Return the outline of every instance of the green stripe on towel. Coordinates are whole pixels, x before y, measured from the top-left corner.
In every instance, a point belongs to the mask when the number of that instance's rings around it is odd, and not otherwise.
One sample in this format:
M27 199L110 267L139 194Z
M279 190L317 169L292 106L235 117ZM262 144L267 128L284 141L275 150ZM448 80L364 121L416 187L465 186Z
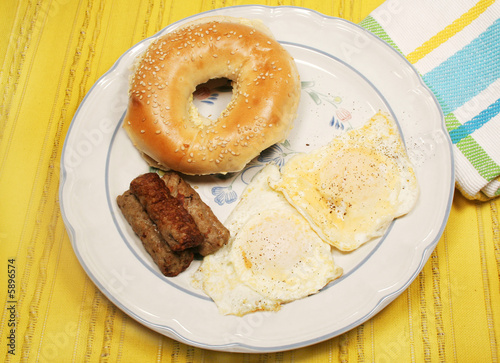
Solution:
M388 35L382 27L372 16L368 16L363 20L359 23L359 25L368 30L386 42L392 47L402 54L403 54L399 48L394 42Z

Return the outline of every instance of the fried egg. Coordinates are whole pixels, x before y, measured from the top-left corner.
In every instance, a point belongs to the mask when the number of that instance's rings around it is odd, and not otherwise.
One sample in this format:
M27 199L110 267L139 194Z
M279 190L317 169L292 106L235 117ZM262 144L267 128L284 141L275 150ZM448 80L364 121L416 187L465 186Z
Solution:
M419 190L415 173L407 154L395 122L386 113L378 113L363 126L349 131L333 140L328 144L310 153L296 155L285 164L279 180L271 183L271 188L284 194L286 198L307 220L324 241L343 251L352 251L368 241L384 234L392 220L409 212L415 204L418 197Z
M280 175L278 168L273 165L268 165L252 180L243 193L237 205L225 222L231 236L228 244L213 254L206 256L194 277L195 284L202 288L214 301L222 314L230 314L240 316L257 311L278 311L282 304L316 293L331 281L342 275L342 269L334 263L331 246L323 241L311 227L301 214L296 211L280 192L276 192L269 187L269 180L278 180Z

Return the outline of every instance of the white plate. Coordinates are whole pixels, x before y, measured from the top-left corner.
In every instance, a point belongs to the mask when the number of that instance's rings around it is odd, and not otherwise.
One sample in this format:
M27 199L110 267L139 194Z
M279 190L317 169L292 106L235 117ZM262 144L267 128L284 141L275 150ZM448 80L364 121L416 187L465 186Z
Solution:
M395 222L383 238L371 242L354 252L335 255L336 260L345 270L344 276L326 287L318 294L286 305L277 313L254 313L244 317L222 316L212 301L202 292L190 286L190 277L201 262L195 261L186 272L175 278L162 276L116 207L115 197L127 189L131 180L148 169L120 126L127 102L128 79L134 58L146 48L152 38L138 44L125 53L88 93L75 115L67 135L62 155L60 197L62 213L76 254L87 273L105 295L131 317L154 330L179 341L206 349L242 352L268 352L292 349L316 343L343 333L371 318L407 288L423 267L440 237L448 217L454 189L454 177L452 149L437 102L408 62L388 45L360 27L345 20L325 16L307 9L291 7L240 6L221 9L197 15L169 26L160 33L167 32L197 17L220 14L262 19L278 39L296 59L302 82L302 95L296 124L287 142L270 148L240 173L227 178L208 177L188 179L223 221L237 202L237 197L251 178L267 162L282 163L294 153L313 150L349 128L359 126L378 110L390 112L398 123L417 173L421 190L419 201L411 213ZM195 101L206 116L217 114L228 96L221 92Z

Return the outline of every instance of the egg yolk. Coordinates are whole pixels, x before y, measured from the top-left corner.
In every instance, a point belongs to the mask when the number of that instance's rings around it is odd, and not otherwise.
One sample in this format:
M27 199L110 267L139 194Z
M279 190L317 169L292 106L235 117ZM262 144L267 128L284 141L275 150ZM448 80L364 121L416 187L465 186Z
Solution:
M233 262L236 274L241 281L264 296L282 301L288 301L314 293L335 277L338 272L334 264L329 245L323 242L303 219L299 214L273 210L273 211L265 212L249 221L239 232L233 242L231 253L231 261Z

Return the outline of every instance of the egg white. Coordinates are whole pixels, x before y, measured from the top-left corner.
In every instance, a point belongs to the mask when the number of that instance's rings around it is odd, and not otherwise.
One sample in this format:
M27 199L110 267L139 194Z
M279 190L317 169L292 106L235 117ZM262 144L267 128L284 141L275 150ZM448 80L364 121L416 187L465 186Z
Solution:
M267 165L249 184L242 195L238 204L225 222L231 236L228 244L215 253L205 257L200 267L194 276L195 282L213 299L221 313L241 316L258 310L278 311L282 304L316 293L331 281L342 275L342 269L335 265L330 245L323 242L300 213L292 207L282 194L269 188L269 180L278 180L280 173L275 165Z
M360 128L351 130L333 140L325 146L307 154L300 154L292 158L285 164L279 180L271 183L271 188L283 193L288 201L300 211L324 241L343 251L352 251L368 241L384 234L392 220L409 212L415 204L418 197L419 190L414 170L410 162L395 122L386 113L378 113Z

